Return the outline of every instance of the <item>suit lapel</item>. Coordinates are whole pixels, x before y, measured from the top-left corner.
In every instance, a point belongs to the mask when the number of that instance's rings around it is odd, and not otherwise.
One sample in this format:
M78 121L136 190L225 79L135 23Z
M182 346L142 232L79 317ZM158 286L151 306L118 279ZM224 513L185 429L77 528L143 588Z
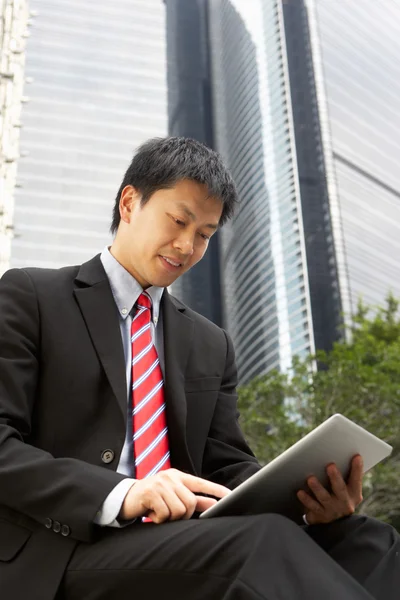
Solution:
M167 410L167 419L172 463L175 468L188 472L194 472L194 467L187 446L186 429L187 406L184 386L186 366L194 334L194 321L185 314L185 307L165 291L162 300L164 349L165 361L165 390Z
M125 362L121 335L120 330L118 312L105 271L98 255L90 261L82 265L76 279L77 287L73 290L97 354L114 393L122 410L124 421L126 421L127 393L126 381Z

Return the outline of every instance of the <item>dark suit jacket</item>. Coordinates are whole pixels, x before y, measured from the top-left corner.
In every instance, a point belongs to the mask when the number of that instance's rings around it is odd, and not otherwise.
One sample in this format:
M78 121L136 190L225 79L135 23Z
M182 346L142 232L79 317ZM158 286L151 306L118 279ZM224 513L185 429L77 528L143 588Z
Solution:
M32 600L51 600L55 595L69 559L78 542L93 542L99 529L93 522L99 508L109 493L124 476L115 472L126 435L126 375L118 313L105 272L98 256L79 267L69 267L58 270L22 269L7 271L0 283L0 595L2 600L25 598ZM238 427L236 407L236 372L232 344L225 332L165 292L162 301L165 355L165 390L172 466L178 469L201 476L233 488L259 468ZM110 463L103 462L105 449L113 451L114 459Z

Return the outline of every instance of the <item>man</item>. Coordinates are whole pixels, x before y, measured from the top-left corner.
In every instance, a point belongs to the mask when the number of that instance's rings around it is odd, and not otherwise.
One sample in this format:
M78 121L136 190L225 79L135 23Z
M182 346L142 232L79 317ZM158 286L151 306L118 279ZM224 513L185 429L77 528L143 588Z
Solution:
M334 598L358 600L397 598L399 582L399 538L391 527L362 517L350 516L361 499L362 459L355 457L347 486L332 464L328 470L332 485L332 494L313 479L309 483L316 497L300 496L310 526L302 527L276 514L199 520L191 517L209 507L260 468L243 438L236 420L236 373L232 344L226 333L173 298L165 289L203 257L211 236L232 214L237 195L233 182L217 154L189 138L154 139L143 145L133 159L117 195L112 224L115 239L111 247L83 265L56 270L32 269L10 270L0 282L0 587L2 600L103 599L277 599Z

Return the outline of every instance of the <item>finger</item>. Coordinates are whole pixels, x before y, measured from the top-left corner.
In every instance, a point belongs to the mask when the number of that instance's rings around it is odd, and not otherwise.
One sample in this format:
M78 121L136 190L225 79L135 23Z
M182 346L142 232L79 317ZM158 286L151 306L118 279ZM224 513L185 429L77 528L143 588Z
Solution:
M196 506L196 511L201 513L215 505L218 501L214 499L201 496L196 496L197 503Z
M309 521L308 516L309 512L321 515L324 511L323 507L319 503L319 502L315 500L308 494L304 490L300 490L296 493L298 498L305 508L307 513L307 518Z
M348 486L345 482L339 470L335 464L332 464L327 466L327 472L331 482L335 507L337 517L342 516L353 514L356 507L356 499L350 495Z
M186 515L187 511L187 507L176 492L175 488L170 486L166 485L161 493L163 499L168 509L169 513L168 520L173 521L182 519Z
M155 523L159 524L168 520L170 516L170 512L168 506L161 495L157 494L151 500L146 507L147 508L146 515Z
M348 487L349 493L356 503L359 504L362 500L362 489L363 481L364 465L362 457L359 455L355 455L357 456L353 457L351 471L348 483Z
M331 504L332 500L331 494L326 490L316 477L311 477L306 481L310 489L319 503L324 506L327 506Z
M175 493L185 507L185 514L182 514L181 519L190 519L195 511L197 506L197 496L190 491L185 485L179 482L174 489Z
M340 471L334 463L328 465L326 470L330 481L333 494L340 500L347 501L349 497L347 486Z
M221 485L208 481L204 479L187 474L181 474L182 476L181 481L193 492L207 494L220 498L224 497L230 494L231 490Z

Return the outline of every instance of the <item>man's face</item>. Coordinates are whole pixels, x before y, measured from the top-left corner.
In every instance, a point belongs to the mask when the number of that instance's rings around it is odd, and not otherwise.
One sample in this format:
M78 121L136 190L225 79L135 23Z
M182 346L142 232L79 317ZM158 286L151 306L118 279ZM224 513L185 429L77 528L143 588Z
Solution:
M162 287L170 286L174 281L198 262L203 256L207 248L210 237L216 231L223 207L221 200L208 196L206 187L189 180L181 180L172 188L155 192L143 207L140 202L141 196L133 187L127 186L123 191L120 204L121 222L111 252L124 267L131 273L144 289L152 285Z

